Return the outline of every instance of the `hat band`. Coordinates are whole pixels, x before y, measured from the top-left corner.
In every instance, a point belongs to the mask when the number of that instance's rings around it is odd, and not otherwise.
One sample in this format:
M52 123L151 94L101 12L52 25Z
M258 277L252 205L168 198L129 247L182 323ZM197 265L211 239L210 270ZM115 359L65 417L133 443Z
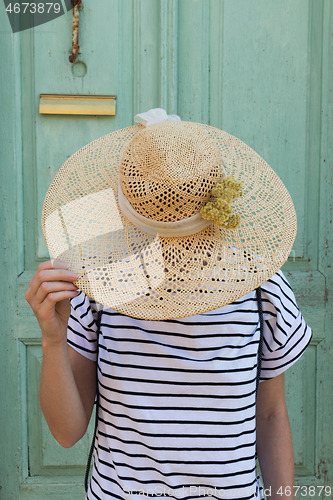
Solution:
M212 221L203 219L200 213L185 219L179 221L169 222L157 221L145 217L137 212L129 202L125 196L118 180L118 199L119 205L124 215L130 222L143 231L155 236L157 235L163 237L175 237L190 236L197 233L211 225Z

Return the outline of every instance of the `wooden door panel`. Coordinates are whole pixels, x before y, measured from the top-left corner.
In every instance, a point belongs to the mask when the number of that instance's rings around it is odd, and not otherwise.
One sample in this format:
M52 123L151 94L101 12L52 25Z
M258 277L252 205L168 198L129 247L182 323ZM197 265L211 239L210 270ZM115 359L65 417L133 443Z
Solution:
M298 235L290 257L283 269L294 288L299 305L315 335L305 356L286 373L286 392L294 440L297 483L301 485L333 485L331 426L329 418L332 402L327 382L333 375L329 356L332 348L332 274L330 269L331 225L331 192L329 186L331 161L332 71L329 63L333 56L333 6L329 0L252 0L98 0L85 0L80 16L80 55L74 68L68 61L71 44L71 13L36 28L12 35L0 4L0 36L4 41L0 48L8 73L2 80L4 91L0 98L6 117L1 124L4 141L3 192L4 217L0 221L5 247L1 259L5 288L1 295L4 308L0 353L7 379L1 400L11 406L10 415L3 413L4 428L9 429L2 440L6 462L1 463L3 496L6 500L29 499L75 500L83 498L83 476L92 430L72 450L62 449L51 436L37 404L41 357L41 341L39 327L23 297L29 281L39 262L49 257L40 226L41 209L46 190L58 169L72 153L97 137L130 124L135 113L154 107L163 107L187 120L207 122L241 138L257 151L278 172L294 199L298 216ZM117 95L116 115L112 117L39 115L39 93ZM314 498L309 493L301 498Z
M42 350L39 341L26 341L24 345L26 352L27 380L27 394L28 412L27 410L29 445L29 470L30 476L71 476L78 475L83 479L87 460L87 453L93 436L94 426L92 421L86 434L81 441L71 448L67 450L56 443L48 428L45 420L42 415L39 404L38 392L42 358Z

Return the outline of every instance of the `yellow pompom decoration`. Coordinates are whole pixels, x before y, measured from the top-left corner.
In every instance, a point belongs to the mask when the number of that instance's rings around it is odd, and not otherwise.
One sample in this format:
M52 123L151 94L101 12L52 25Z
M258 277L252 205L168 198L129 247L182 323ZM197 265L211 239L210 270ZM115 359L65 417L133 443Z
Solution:
M202 217L207 220L212 220L212 222L220 227L231 230L235 229L239 226L241 218L239 214L233 214L232 211L231 202L236 198L242 196L242 183L238 181L232 176L228 176L213 188L211 194L213 199L207 203L200 211Z

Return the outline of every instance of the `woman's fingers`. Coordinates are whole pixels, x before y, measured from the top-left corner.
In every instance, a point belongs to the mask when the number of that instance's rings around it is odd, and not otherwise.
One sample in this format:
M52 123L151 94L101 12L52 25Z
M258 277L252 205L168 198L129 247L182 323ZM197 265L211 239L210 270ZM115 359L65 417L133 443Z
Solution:
M47 261L40 264L31 280L27 291L25 297L37 317L44 318L51 313L57 303L65 299L70 299L76 296L78 289L72 282L79 276L68 269L68 264L62 261Z
M31 280L27 291L25 297L32 309L40 325L44 337L50 340L62 341L66 334L66 328L70 311L70 303L68 299L74 298L79 292L78 288L72 283L79 276L68 269L68 264L61 261L47 261L40 264Z
M36 279L46 271L49 271L56 272L56 270L60 270L68 271L68 263L67 263L63 261L51 260L49 261L41 262L38 266L35 273L30 282L29 286L36 281Z
M52 260L41 262L38 267L40 270L49 269L68 269L69 265L67 262L59 260L53 259Z
M34 296L34 299L37 304L41 304L47 297L48 295L52 295L61 292L75 292L79 289L72 282L68 281L43 281L38 288Z
M65 283L67 282L71 283L78 278L78 274L72 272L67 269L68 265L66 263L59 261L48 261L40 264L39 265L33 277L30 282L28 292L27 290L26 298L30 303L30 298L36 296L41 286L46 292L50 291L47 282L61 282Z
M69 302L67 305L67 300L64 304L65 299L71 299L75 297L79 292L76 290L72 291L61 291L49 293L41 303L39 303L37 308L35 312L37 319L41 322L51 320L54 315L62 312L60 308L64 307L68 313ZM58 305L60 309L55 310Z

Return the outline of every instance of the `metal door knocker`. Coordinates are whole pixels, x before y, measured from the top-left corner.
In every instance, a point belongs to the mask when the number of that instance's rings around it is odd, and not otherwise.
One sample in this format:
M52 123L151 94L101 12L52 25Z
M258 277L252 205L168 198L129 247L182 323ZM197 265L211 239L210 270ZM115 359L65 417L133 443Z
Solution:
M75 62L79 51L79 44L78 46L79 39L79 15L80 5L82 9L82 0L72 0L73 10L72 33L72 49L70 57L69 55L69 60L72 64L73 63Z

